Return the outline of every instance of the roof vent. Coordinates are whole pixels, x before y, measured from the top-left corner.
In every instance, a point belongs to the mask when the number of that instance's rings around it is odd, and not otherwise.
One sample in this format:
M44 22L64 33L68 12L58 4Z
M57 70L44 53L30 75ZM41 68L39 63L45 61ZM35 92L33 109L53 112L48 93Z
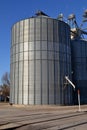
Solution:
M37 11L35 15L40 16L49 16L43 12L39 10L40 11Z
M59 20L63 21L63 17L64 17L62 13L58 15L58 20Z

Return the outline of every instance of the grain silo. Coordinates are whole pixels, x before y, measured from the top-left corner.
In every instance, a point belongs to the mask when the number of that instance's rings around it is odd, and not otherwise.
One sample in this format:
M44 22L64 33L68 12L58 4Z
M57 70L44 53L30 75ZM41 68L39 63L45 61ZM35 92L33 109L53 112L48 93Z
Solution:
M11 54L11 87L10 102L14 104L60 104L58 105L67 104L71 104L72 102L72 88L67 86L64 90L64 79L65 75L68 75L71 79L71 56L70 35L70 29L69 25L64 22L63 21L51 18L42 12L40 10L35 16L28 19L22 20L13 25L12 29L12 33Z
M77 39L73 39L71 43L72 57L72 63L73 77L73 81L76 86L76 90L78 89L80 90L81 100L81 104L86 104L87 102L87 41L86 39L78 38Z
M77 92L79 89L80 93L80 96L81 104L87 104L87 92L86 94L87 88L87 35L86 28L83 28L83 26L87 20L87 9L84 13L83 18L83 20L80 26L80 28L78 25L76 20L76 16L73 14L69 15L68 20L69 20L69 24L71 28L71 53L72 69L72 78L73 82L75 85L76 86L74 95L73 99L74 97L74 103L77 104L78 102L78 96Z

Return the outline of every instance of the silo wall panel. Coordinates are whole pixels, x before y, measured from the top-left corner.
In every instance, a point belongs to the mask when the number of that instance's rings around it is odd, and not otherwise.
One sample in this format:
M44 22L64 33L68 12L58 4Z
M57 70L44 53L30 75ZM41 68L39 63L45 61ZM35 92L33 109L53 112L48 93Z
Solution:
M42 61L42 104L48 104L48 71L47 60L48 59Z

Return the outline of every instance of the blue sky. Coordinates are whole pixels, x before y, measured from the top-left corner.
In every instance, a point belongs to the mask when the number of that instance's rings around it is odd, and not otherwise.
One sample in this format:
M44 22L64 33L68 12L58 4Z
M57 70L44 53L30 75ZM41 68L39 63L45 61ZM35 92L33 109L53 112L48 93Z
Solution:
M5 72L10 72L10 52L11 34L11 28L13 24L22 19L24 19L33 16L37 10L41 10L43 11L50 16L54 18L58 18L57 17L59 13L63 13L66 18L67 18L69 14L73 13L76 14L77 21L80 25L82 19L82 15L85 9L87 9L87 0L0 0L0 80L2 76ZM1 84L1 80L0 82Z

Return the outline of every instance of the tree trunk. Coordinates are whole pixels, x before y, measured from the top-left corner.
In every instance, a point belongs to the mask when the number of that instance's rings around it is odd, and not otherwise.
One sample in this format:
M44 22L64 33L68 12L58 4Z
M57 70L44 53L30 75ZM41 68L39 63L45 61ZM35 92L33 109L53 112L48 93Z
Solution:
M8 101L7 100L6 101L7 97L5 97L4 102Z

